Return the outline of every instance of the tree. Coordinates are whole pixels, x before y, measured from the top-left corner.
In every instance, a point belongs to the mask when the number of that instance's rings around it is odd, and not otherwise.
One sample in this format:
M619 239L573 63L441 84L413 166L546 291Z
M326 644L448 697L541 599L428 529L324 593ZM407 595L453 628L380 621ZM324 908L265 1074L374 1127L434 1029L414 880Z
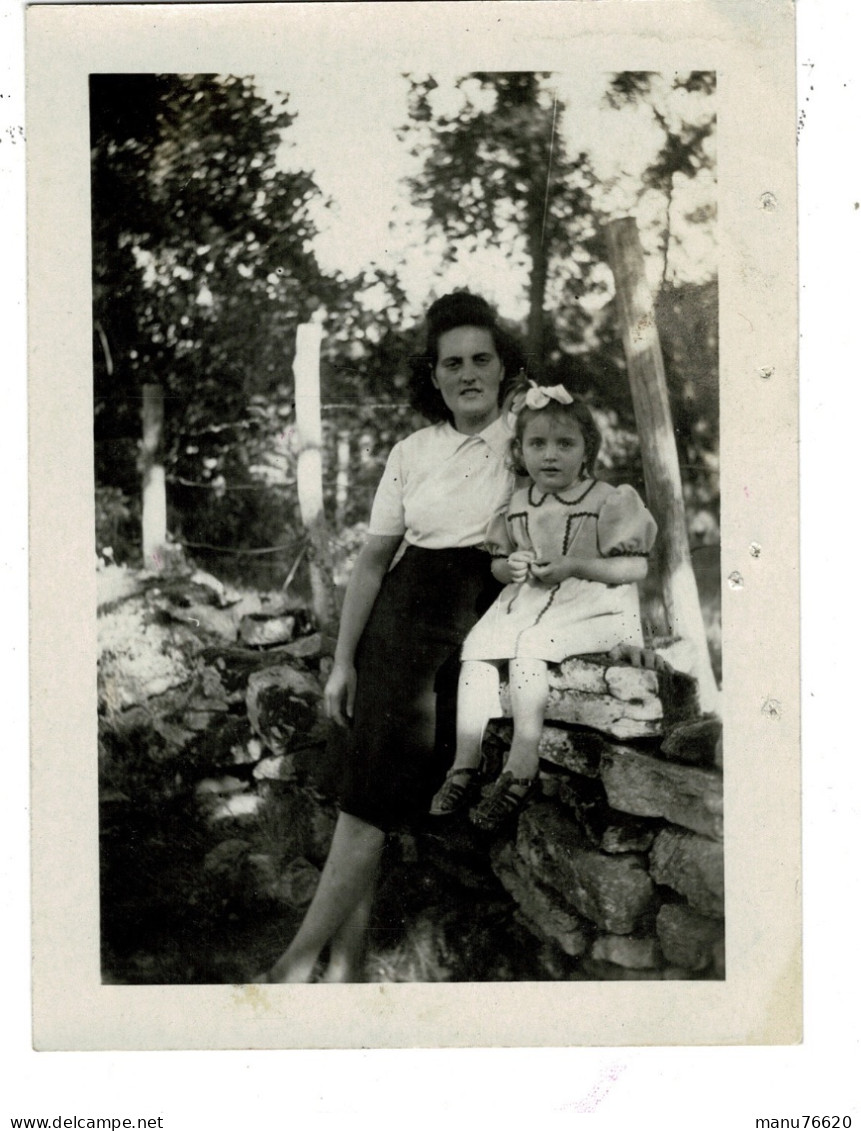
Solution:
M542 373L546 359L546 296L551 273L556 274L558 294L576 299L587 284L581 276L590 269L595 234L590 194L595 181L585 154L567 157L559 129L564 107L553 91L547 74L528 72L475 72L454 82L460 102L454 112L438 112L434 100L440 84L432 77L410 80L409 121L400 134L423 164L420 172L408 181L416 204L428 208L431 221L449 240L449 259L487 245L524 253L528 263L528 300L527 347L532 373Z
M235 547L263 544L291 521L289 447L286 437L291 411L290 363L296 327L321 305L341 301L348 282L323 275L314 259L308 203L319 192L308 173L282 171L276 158L293 119L284 102L276 109L256 94L249 79L201 75L95 75L91 77L94 375L97 482L137 493L136 463L141 386L151 381L162 385L166 395L167 460L173 522L188 540L231 544Z
M651 72L622 72L613 77L606 95L607 105L615 109L646 107L662 136L662 143L653 160L643 169L639 196L652 189L666 198L662 233L663 284L670 284L670 248L674 238L674 203L677 185L680 180L692 181L702 175L714 182L714 157L711 146L716 120L711 98L716 88L715 72L693 71L683 75L677 72L667 84L662 76ZM715 217L714 203L695 213L688 214L684 219L698 223L710 223Z

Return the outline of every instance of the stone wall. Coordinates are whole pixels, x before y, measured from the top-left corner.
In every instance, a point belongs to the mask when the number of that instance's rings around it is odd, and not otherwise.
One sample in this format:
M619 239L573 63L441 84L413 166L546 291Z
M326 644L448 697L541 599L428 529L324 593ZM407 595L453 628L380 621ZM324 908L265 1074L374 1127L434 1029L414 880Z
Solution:
M552 672L551 699L541 745L541 798L523 810L515 828L491 847L492 868L517 904L520 918L544 944L549 940L576 961L580 972L595 979L724 977L722 784L720 726L716 719L698 717L694 681L671 670L651 671L595 657L567 661ZM496 724L488 741L497 759L511 735L509 725Z
M668 667L653 672L607 656L570 660L553 670L551 700L541 746L541 790L512 825L487 839L462 818L391 837L400 869L393 882L406 886L414 876L416 906L425 884L445 893L446 904L422 911L450 955L463 955L467 930L484 931L488 952L499 950L502 937L532 961L481 977L632 979L723 977L723 868L720 727L716 720L699 718L694 682ZM300 913L313 893L334 823L334 768L326 763L321 691L327 669L319 637L308 633L307 618L277 595L266 598L225 592L208 574L188 578L110 577L100 592L99 708L103 845L121 844L130 816L148 806L154 822L172 806L179 809L190 842L193 819L200 827L200 872L213 916L224 906L240 919L273 904ZM511 731L504 719L493 726L486 745L487 760L499 767ZM176 902L201 908L202 893L177 893ZM115 887L129 885L120 869Z

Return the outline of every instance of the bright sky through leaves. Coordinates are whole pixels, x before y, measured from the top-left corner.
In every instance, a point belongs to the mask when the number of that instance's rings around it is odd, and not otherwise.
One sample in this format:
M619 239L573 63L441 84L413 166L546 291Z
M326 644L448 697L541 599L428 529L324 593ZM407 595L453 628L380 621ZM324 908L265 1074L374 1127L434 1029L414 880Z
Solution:
M288 108L296 116L279 159L285 169L303 169L311 173L331 206L317 205L315 215L320 231L314 249L322 268L355 275L375 264L398 274L416 314L424 308L431 288L438 294L462 285L485 294L508 317L522 319L527 311L522 274L501 251L493 249L451 265L442 265L439 237L429 237L402 181L417 166L394 132L407 121L408 79L397 72L378 69L373 58L323 73L316 67L292 67L289 75L259 74L254 79L261 93L270 98L278 90L289 94ZM609 217L636 212L648 258L651 227L664 204L657 193L647 193L637 206L636 195L644 168L656 155L664 139L649 107L641 105L614 110L601 103L610 79L605 72L554 75L555 88L566 107L561 126L569 155L585 149L606 188L601 203ZM692 179L676 177L673 222L685 237L673 250L675 274L678 282L699 282L716 274L715 249L711 226L685 223L684 215L715 203L715 186L710 174ZM435 112L454 114L461 96L454 88L455 76L436 71ZM669 81L660 80L668 116L672 120L674 100L684 96L669 94ZM659 282L661 266L656 256L648 265L655 284ZM697 111L697 100L685 97L685 112ZM713 112L705 97L699 100L704 113Z

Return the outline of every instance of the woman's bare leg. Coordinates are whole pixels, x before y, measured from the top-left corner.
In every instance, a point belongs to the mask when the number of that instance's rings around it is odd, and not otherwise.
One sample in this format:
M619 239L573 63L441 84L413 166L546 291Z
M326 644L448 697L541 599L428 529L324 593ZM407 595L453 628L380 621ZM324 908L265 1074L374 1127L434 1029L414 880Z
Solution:
M267 980L278 983L299 983L309 981L318 957L325 945L334 939L338 932L372 890L384 844L385 832L352 815L339 813L329 853L314 896L296 935L287 949L270 970Z
M543 726L549 690L546 660L512 659L509 666L509 685L514 725L513 741L504 769L511 772L515 778L534 778L538 771L539 760L538 747Z
M456 724L456 751L452 769L477 768L480 763L483 738L489 719L499 713L499 670L495 664L487 661L467 660L461 664L458 686Z
M353 911L337 931L331 940L327 965L322 981L329 983L357 983L365 981L365 965L368 937L368 927L376 886L376 872Z

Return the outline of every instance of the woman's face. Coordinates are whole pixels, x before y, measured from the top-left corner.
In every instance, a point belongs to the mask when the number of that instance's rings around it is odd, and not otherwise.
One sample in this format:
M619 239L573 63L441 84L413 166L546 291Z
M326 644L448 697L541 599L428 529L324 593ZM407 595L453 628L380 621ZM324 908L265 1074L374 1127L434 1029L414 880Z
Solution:
M474 433L480 431L499 416L499 393L504 374L504 368L497 352L491 332L483 327L463 326L445 332L439 336L437 348L438 357L432 380L453 416L455 428L460 431Z

